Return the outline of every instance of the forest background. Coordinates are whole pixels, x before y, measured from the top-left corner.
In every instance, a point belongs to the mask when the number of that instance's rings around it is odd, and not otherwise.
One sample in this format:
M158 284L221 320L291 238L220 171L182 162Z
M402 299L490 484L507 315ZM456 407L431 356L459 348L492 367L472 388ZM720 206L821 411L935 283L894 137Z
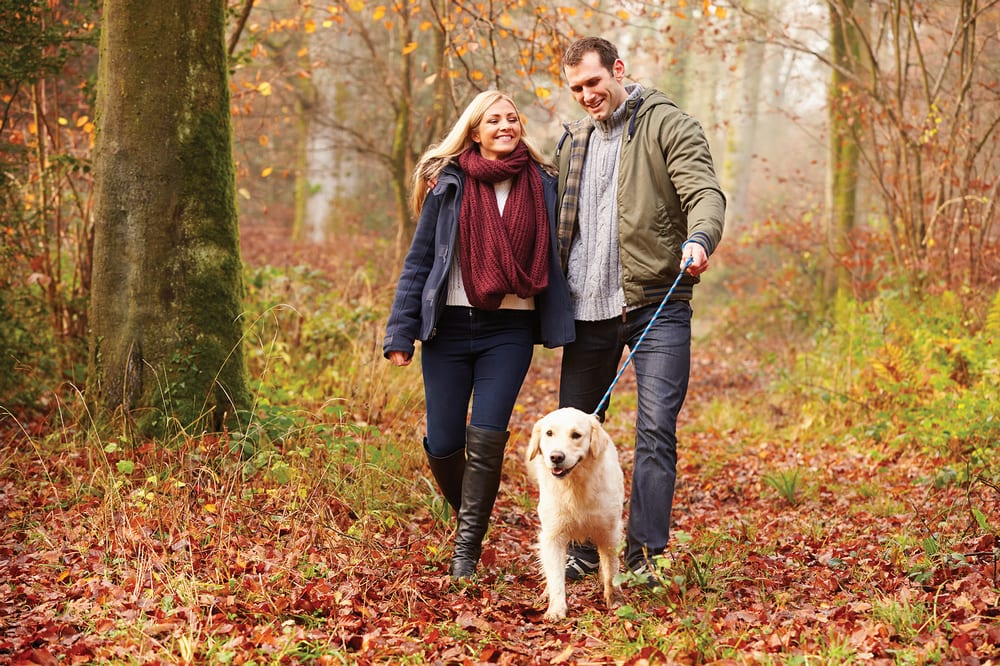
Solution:
M997 215L1000 163L1000 6L987 0L604 2L180 0L176 3L0 0L0 505L0 658L18 663L914 663L997 663L1000 641L997 563L1000 496L1000 296ZM726 235L696 296L695 365L683 422L676 527L657 590L632 589L627 606L608 612L589 582L571 587L569 621L547 626L533 555L534 498L518 458L533 420L555 405L559 353L540 350L516 408L502 492L478 581L453 587L445 575L451 518L421 464L422 394L418 368L394 369L380 356L384 321L414 220L405 205L412 163L478 90L500 87L516 97L530 132L551 153L566 122L580 115L560 80L559 53L574 37L599 33L619 43L631 79L662 89L706 127L729 203ZM627 374L612 403L609 426L628 470L635 396Z

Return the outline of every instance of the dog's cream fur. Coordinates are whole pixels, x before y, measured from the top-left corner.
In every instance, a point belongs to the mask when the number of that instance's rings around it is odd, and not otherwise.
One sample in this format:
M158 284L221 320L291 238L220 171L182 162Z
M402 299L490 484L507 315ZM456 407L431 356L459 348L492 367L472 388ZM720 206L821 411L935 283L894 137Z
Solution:
M551 621L565 618L567 610L565 580L568 543L589 541L597 546L600 560L600 574L605 602L610 609L623 601L621 588L613 582L619 566L618 548L622 535L622 514L624 498L624 479L616 448L596 417L573 408L562 408L545 415L534 426L526 455L528 467L535 475L539 488L538 512L541 525L538 548L545 580L548 605L544 618Z

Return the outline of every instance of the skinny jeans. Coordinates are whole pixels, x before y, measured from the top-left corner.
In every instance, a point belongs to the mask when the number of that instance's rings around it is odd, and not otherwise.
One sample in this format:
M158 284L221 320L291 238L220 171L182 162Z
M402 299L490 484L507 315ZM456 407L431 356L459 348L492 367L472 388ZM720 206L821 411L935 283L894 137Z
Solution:
M446 305L436 326L436 333L422 344L422 370L425 390L427 435L425 444L428 454L437 458L445 458L465 448L467 417L468 424L484 430L506 432L514 405L532 358L536 315L534 311L506 309L493 311Z
M632 359L637 385L637 411L634 465L628 515L625 563L634 571L649 557L662 553L667 544L676 479L677 453L676 429L678 416L686 396L690 374L691 308L688 301L670 301L664 307L636 351ZM618 372L625 347L633 349L659 306L659 303L632 310L623 317L593 322L576 320L576 340L563 348L559 401L560 407L575 407L592 414ZM603 422L607 405L598 416Z

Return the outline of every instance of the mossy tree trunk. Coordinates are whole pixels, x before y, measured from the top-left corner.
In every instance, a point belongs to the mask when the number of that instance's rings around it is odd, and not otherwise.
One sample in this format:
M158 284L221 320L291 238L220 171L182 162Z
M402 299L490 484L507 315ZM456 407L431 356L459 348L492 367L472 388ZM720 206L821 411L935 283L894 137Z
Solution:
M833 64L829 89L829 143L827 173L827 241L829 256L826 266L821 302L826 302L839 292L846 294L851 292L851 274L847 267L852 250L851 241L856 224L860 158L861 154L856 133L859 123L856 79L863 73L864 65L859 32L865 19L864 3L857 3L853 0L829 3L830 19L830 59Z
M244 290L239 250L226 51L224 42L225 0L180 0L164 3L143 0L107 0L104 4L97 93L98 135L95 151L95 230L87 400L102 412L132 416L142 433L165 433L175 428L218 430L248 409L251 400L242 345L241 302Z

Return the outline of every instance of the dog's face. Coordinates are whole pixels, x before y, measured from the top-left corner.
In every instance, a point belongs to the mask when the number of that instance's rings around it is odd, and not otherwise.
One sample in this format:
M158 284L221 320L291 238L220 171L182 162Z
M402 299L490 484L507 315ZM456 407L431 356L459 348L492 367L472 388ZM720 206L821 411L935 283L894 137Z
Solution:
M536 423L533 429L526 456L529 461L540 455L545 466L554 478L564 478L587 457L596 458L603 454L609 440L597 417L574 408L562 408L547 414Z

